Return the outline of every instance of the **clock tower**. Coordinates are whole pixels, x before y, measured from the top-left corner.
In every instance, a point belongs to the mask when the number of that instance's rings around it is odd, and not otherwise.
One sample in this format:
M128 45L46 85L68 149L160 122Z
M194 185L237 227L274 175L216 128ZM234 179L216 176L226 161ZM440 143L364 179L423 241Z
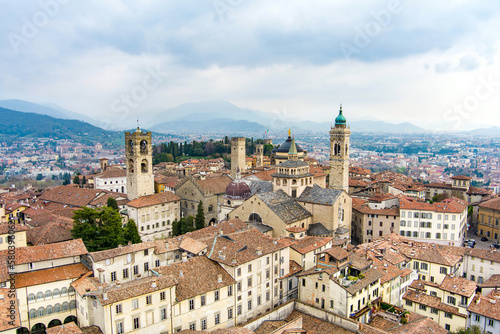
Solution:
M152 168L152 137L151 132L142 132L138 126L135 132L125 132L125 151L127 170L126 179L127 177L127 194L129 201L143 196L154 194L154 178Z

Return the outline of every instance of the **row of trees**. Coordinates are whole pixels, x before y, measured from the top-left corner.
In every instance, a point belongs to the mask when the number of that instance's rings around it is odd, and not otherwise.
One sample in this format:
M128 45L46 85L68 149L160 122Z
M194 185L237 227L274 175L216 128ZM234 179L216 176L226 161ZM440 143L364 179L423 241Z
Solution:
M208 157L212 158L219 157L226 157L231 151L230 142L230 138L226 136L224 139L216 141L212 140L199 142L197 141L179 143L171 141L168 143L164 143L157 145L153 148L153 164L157 164L161 162L178 162L181 158L186 156L197 157ZM262 144L265 142L261 139L254 141L254 138L246 138L246 154L250 155L254 153L256 144ZM273 149L273 145L268 144L264 146L264 155L269 155Z
M130 219L124 227L122 224L122 218L120 214L116 200L113 198L108 198L107 207L100 209L85 208L75 211L74 216L74 226L72 230L72 234L73 238L81 238L89 251L90 252L98 251L115 248L119 245L127 244L129 242L134 243L140 243L141 239L134 220Z

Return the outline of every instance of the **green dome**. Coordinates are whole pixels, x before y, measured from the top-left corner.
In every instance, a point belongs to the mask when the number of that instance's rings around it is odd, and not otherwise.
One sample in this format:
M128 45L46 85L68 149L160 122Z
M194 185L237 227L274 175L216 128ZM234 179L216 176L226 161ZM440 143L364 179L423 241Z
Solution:
M342 105L340 106L339 115L335 118L335 122L336 126L338 124L343 125L341 124L346 124L346 118L343 116L342 111Z

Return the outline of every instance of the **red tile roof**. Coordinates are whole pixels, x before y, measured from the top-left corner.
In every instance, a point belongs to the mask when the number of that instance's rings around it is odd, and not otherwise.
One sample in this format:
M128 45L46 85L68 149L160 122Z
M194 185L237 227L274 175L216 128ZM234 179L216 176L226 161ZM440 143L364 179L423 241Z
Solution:
M180 198L172 192L168 191L167 192L159 193L154 194L137 198L129 202L127 206L138 208L151 206L169 202L180 201Z

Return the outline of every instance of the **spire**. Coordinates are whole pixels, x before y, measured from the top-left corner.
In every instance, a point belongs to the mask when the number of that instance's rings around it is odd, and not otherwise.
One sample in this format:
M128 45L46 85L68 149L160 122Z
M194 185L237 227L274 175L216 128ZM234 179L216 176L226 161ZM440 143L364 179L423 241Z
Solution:
M339 114L335 119L335 125L345 125L346 123L346 119L343 115L342 104L340 104Z
M294 139L293 137L292 140L288 153L288 156L289 160L297 160L298 154L298 153Z

